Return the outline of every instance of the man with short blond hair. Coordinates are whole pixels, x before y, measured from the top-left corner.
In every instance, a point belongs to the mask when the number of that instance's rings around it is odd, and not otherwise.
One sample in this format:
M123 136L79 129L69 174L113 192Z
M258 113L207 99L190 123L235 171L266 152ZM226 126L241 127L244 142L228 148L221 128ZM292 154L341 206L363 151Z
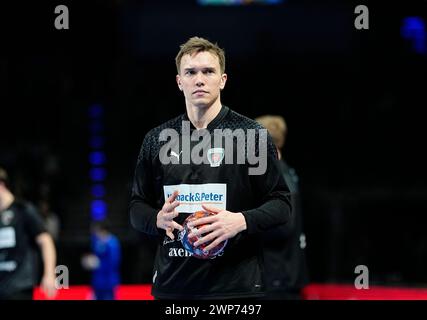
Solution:
M217 45L212 43L204 38L196 37L192 37L184 44L180 46L180 50L177 55L175 59L178 75L180 72L181 64L181 60L183 56L188 54L191 55L194 53L202 52L204 51L209 52L217 56L219 61L220 70L221 74L225 72L225 55L224 50Z
M159 241L153 273L153 286L152 293L156 299L203 299L260 298L264 296L262 249L259 241L260 235L276 225L286 224L291 214L291 206L288 189L276 166L277 154L273 144L265 129L254 121L230 109L221 103L221 92L225 87L227 79L224 54L218 46L203 38L193 37L182 45L176 59L178 73L176 77L177 87L183 92L186 109L185 113L148 132L144 139L136 165L130 205L131 224L139 231L158 237ZM183 228L184 220L200 211L211 214L188 223L189 231ZM200 255L190 251L184 244L186 239L198 238L194 243L195 248L204 248Z

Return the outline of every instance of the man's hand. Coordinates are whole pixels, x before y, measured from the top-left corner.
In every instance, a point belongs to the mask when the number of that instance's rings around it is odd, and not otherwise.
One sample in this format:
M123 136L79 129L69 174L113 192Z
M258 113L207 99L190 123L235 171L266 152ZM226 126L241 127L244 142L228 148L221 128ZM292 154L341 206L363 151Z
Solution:
M200 218L189 223L188 226L192 228L199 225L208 224L198 229L195 228L190 232L189 237L198 236L205 234L207 234L194 243L196 247L204 243L212 241L205 249L207 251L211 250L222 242L233 237L240 232L246 230L246 220L241 212L235 213L226 210L222 210L211 206L203 205L202 206L204 210L216 214L208 217Z
M161 210L157 215L156 227L166 230L166 234L169 238L174 239L175 237L173 233L174 230L177 229L182 232L183 226L172 220L177 217L179 213L174 209L179 206L179 202L175 200L178 195L178 191L174 191L174 192L166 201Z
M40 285L42 290L49 299L52 298L54 298L56 295L56 280L54 274L50 273L48 274L46 274L42 277Z

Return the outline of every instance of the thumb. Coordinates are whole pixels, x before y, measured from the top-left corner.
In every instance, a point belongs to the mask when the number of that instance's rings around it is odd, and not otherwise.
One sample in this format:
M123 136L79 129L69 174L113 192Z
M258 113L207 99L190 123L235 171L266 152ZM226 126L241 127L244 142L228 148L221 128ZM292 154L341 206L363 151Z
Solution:
M214 213L218 213L222 211L222 209L217 208L213 206L202 204L202 208L207 211Z

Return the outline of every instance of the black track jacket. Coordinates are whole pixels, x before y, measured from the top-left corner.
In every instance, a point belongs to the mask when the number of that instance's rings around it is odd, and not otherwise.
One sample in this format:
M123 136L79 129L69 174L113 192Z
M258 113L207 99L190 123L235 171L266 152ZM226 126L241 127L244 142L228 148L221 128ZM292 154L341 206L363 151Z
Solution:
M264 128L256 122L231 110L223 105L220 113L209 124L203 140L188 142L191 134L199 132L189 121L188 116L184 114L163 124L147 133L142 144L136 167L129 210L132 225L139 231L159 237L159 242L153 272L153 285L152 294L159 299L215 299L257 297L264 297L263 270L263 257L260 236L274 226L287 223L291 214L291 204L289 190L277 166L277 154L270 136L259 131ZM205 203L225 209L232 212L241 212L246 219L247 229L229 240L223 252L213 259L204 260L193 257L182 246L179 235L175 232L175 241L165 235L165 231L156 227L156 218L166 199L174 190L180 191L178 198L181 204L177 209L181 214L174 220L181 224L189 214L201 209L200 204ZM248 161L248 150L259 157L263 152L266 159L266 170L261 174L249 174L249 168L257 167L253 160ZM183 148L187 142L192 152L205 150L206 160L202 164L189 162L189 149ZM164 129L174 130L179 136L169 136L164 142ZM255 146L248 141L249 131L255 132ZM226 147L226 139L233 135L232 149ZM222 141L222 145L214 141L219 129L224 133L217 141ZM237 161L239 152L246 155L244 163ZM167 164L160 160L169 157L172 163ZM227 158L233 152L233 161ZM184 125L189 128L188 133L184 129ZM210 142L204 138L211 138Z

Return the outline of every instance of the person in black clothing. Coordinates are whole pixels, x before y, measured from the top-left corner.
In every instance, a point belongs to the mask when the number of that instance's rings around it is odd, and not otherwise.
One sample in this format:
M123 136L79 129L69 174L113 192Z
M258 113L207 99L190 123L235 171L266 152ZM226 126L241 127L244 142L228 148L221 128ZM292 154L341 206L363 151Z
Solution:
M203 38L193 37L183 44L176 58L177 72L176 81L185 98L187 112L148 132L144 139L136 166L129 209L131 222L137 230L158 237L159 241L154 264L152 293L156 299L226 299L259 298L265 296L263 257L260 236L275 226L288 223L291 215L291 203L288 188L277 166L277 152L267 131L254 121L233 111L221 103L220 94L226 83L224 51L216 45ZM205 253L227 240L225 248L216 256L206 259L197 258L183 248L181 241L184 236L197 237L196 246L205 245ZM190 234L186 234L181 224L191 214L200 210L214 213L209 217L201 218L192 223Z
M289 299L296 300L302 298L302 290L308 283L308 273L305 255L306 237L303 231L303 222L299 194L298 177L294 169L288 166L282 155L283 147L285 143L287 132L287 126L284 118L277 115L265 115L254 119L268 130L277 149L281 171L288 186L292 194L293 213L292 218L288 224L277 227L265 234L264 241L264 251L266 284L267 292L267 299Z
M44 266L44 270L41 282L41 287L49 299L56 294L55 280L56 281L55 269L56 259L56 253L53 240L44 227L44 223L34 206L28 203L16 200L14 196L10 191L8 185L8 177L7 173L4 169L0 168L0 300L31 300L33 295L33 288L37 280L37 276L35 273L35 267L36 261L34 254L34 249L38 246L41 251Z

